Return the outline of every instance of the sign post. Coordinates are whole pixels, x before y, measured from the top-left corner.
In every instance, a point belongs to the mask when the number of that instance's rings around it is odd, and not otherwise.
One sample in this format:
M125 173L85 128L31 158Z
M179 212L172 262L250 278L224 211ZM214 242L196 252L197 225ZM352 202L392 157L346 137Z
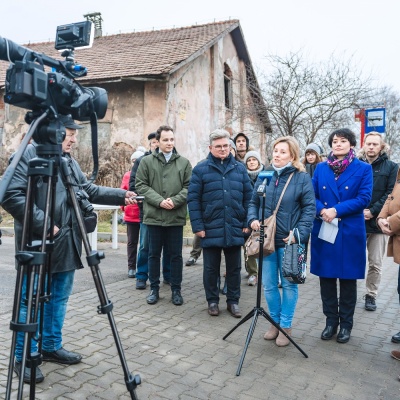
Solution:
M362 108L355 111L355 121L361 122L360 142L360 146L362 146L364 141L364 136L368 133L374 131L383 134L385 133L385 122L386 112L385 108L380 106L375 108Z

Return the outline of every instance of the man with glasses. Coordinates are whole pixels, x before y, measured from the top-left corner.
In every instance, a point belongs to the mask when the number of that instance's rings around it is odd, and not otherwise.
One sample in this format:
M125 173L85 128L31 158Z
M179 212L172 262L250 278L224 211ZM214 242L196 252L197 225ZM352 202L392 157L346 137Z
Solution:
M84 268L81 262L82 244L82 236L78 224L60 168L58 179L56 185L54 219L54 226L47 229L53 229L54 241L50 268L51 274L51 295L49 301L45 302L44 307L42 342L42 355L44 361L68 365L80 363L83 357L75 352L66 350L63 346L62 339L62 330L66 314L68 300L73 288L74 274L76 269ZM77 129L83 128L74 122L71 115L59 117L67 132L59 150L67 161L71 176L72 183L87 193L91 202L108 205L128 205L137 202L132 197L137 195L133 192L121 189L98 186L88 182L78 163L70 154L73 146L77 143ZM17 251L21 244L25 204L27 199L27 189L28 167L29 161L36 157L37 142L33 141L27 147L15 171L12 179L7 189L2 207L14 217L15 238ZM45 215L44 212L46 201L47 183L43 182L37 185L32 215L32 240L41 240ZM24 338L23 332L18 332L16 342L14 370L19 377L21 373ZM20 305L20 312L19 321L26 322L27 305L23 300ZM26 366L23 376L24 382L30 383L31 369ZM36 367L36 383L43 381L44 377L39 367ZM31 344L31 354L38 351L38 340L32 339ZM25 278L21 294L24 299L27 283Z
M220 275L221 251L224 252L226 268L227 298L227 309L235 318L240 318L241 314L238 306L240 295L241 248L244 244L244 234L249 232L246 223L248 206L252 195L252 187L245 166L234 158L230 151L230 134L222 129L218 129L210 134L209 154L206 160L202 161L194 168L189 187L188 198L189 213L193 232L201 238L201 244L203 248L203 280L208 306L208 313L212 316L219 316L219 294L218 279Z

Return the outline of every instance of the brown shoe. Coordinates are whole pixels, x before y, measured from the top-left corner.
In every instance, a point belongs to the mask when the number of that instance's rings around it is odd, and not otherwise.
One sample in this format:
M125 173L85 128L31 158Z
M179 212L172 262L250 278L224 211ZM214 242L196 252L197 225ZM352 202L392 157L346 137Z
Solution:
M393 358L400 361L400 351L394 350L391 353L392 358Z
M219 308L217 303L210 303L208 307L208 314L211 316L218 316L219 314Z
M278 327L277 329L274 325L271 325L267 332L264 335L264 339L267 340L275 340L277 337L279 333Z
M279 330L279 334L277 338L276 339L276 345L280 347L283 347L289 345L290 342L288 338L280 331ZM282 328L290 337L291 335L292 328Z
M233 317L237 318L241 318L241 312L240 312L238 304L232 303L227 305L227 309L231 314Z

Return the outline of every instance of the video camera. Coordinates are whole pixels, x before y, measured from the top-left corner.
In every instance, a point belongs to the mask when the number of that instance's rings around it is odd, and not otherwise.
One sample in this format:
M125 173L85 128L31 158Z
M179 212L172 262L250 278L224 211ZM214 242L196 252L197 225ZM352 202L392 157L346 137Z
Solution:
M89 46L93 36L92 21L84 21L84 22L61 26L57 27L56 50L65 49L61 55L67 59L63 61L54 59L43 54L35 52L0 36L0 59L11 63L6 74L4 101L9 104L34 111L42 111L52 107L56 113L64 115L71 114L72 118L81 121L88 121L94 112L100 120L105 116L108 103L108 97L105 89L96 87L84 87L73 79L87 75L87 69L75 63L73 57L73 51L75 47ZM45 73L45 65L52 68L51 72Z

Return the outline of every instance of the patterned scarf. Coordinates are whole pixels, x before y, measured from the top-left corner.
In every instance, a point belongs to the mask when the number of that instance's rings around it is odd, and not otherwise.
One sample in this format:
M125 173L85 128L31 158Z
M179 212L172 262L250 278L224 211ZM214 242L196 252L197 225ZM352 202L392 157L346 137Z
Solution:
M340 176L350 164L354 159L356 155L354 150L355 149L351 148L348 154L341 160L337 159L337 157L333 155L333 152L330 153L327 158L327 163L329 166L333 171L335 176L335 180L339 179Z

